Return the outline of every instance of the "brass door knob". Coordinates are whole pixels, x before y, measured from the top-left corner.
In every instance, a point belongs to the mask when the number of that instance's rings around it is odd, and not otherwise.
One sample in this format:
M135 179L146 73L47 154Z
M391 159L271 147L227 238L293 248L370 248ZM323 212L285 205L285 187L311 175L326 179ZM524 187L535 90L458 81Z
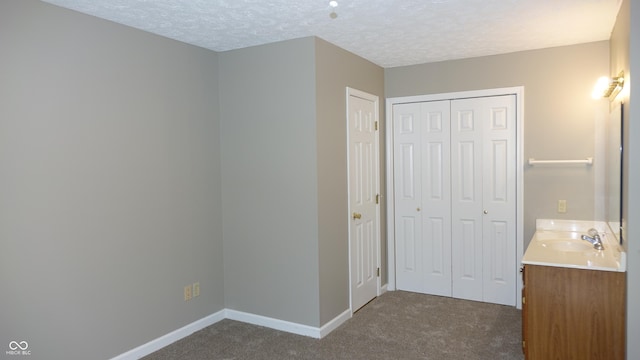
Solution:
M354 212L353 214L353 218L354 220L359 219L361 219L362 215L359 213Z

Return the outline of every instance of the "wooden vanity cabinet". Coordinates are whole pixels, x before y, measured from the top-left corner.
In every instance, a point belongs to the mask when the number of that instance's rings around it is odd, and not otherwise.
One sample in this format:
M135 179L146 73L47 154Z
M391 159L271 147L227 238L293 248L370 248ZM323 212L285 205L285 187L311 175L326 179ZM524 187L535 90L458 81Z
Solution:
M522 311L523 333L523 350L526 360L625 360L625 293L626 273L533 265L525 265L523 269L523 304Z

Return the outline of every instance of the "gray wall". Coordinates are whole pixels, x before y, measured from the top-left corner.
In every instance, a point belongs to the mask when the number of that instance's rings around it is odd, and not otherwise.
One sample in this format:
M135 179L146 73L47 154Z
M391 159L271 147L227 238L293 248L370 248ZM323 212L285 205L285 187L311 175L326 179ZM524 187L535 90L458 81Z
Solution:
M525 85L525 158L584 157L599 152L595 133L605 104L588 98L594 80L609 69L608 42L604 42L384 70L380 68L319 39L307 38L218 54L36 1L7 0L0 2L0 203L1 287L0 345L13 340L28 340L33 359L110 358L226 307L312 326L323 325L348 307L346 168L345 85L380 96L383 122L383 97L389 97ZM532 235L535 217L593 218L597 177L597 161L595 168L525 169L525 241ZM640 182L640 164L629 155L625 167L629 261L629 305L640 302L640 247L639 235L640 211L636 184ZM638 37L625 47L625 28L640 34L640 21L627 25L619 19L620 34L612 39L612 62L631 63L640 57ZM629 154L637 153L640 125L627 121ZM189 302L182 301L182 287L196 281L200 281L202 296ZM629 306L628 334L640 332L639 309ZM639 8L624 0L622 15L640 19ZM554 213L558 198L568 199L569 211L565 216ZM640 111L628 96L628 118ZM639 344L628 341L629 355L640 354Z
M314 38L302 39L248 48L221 53L219 59L221 119L222 148L223 207L225 286L225 303L227 308L312 326L319 326L318 263L318 180L316 162L316 114Z
M640 344L637 340L637 336L640 332L640 272L640 185L640 124L638 123L640 111L640 102L632 100L631 85L640 83L640 76L638 66L640 59L640 5L637 1L624 0L621 7L611 39L611 75L617 74L621 70L625 71L625 87L616 100L624 102L625 110L623 115L624 141L623 186L623 224L625 228L624 245L628 255L627 280L627 359L635 359L640 358Z
M347 187L347 155L346 92L347 86L378 96L380 104L379 112L382 126L384 118L384 72L382 68L321 39L316 39L316 54L317 128L318 220L320 311L320 325L324 324L349 308L349 284L348 231L349 221ZM383 264L382 269L386 269L386 231L385 204L381 202L381 243ZM381 125L380 137L381 177L381 192L384 188L384 136Z
M5 0L0 1L0 253L0 357L4 355L10 341L28 341L32 359L103 359L113 357L224 308L222 254L220 146L219 142L217 54L37 1ZM202 295L189 302L183 302L183 286L199 280Z
M607 41L577 45L459 60L385 69L385 97L393 97L518 86L525 86L524 158L549 159L580 159L597 155L603 145L598 141L596 130L608 111L608 105L605 100L595 101L589 96L597 78L608 73L609 65ZM603 163L598 161L604 158L594 160L594 166L532 167L524 165L524 241L526 246L534 232L536 218L584 219L591 220L599 215L595 205L597 201L595 189L601 181ZM567 214L556 213L558 199L567 200Z
M383 97L383 69L320 39L312 37L220 53L221 115L222 121L225 294L227 308L317 327L325 324L349 308L349 295L346 132L346 85Z

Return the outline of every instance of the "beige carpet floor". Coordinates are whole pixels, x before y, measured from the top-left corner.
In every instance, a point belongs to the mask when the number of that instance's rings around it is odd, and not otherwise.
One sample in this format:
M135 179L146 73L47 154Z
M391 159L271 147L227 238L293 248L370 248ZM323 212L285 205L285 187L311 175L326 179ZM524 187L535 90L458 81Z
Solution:
M352 318L324 338L320 340L230 320L224 320L191 335L144 358L146 360L188 359L197 360L211 359L220 360L300 359L352 359L373 360L377 359L490 360L500 359L509 360L520 360L524 358L521 349L521 311L513 307L398 291L385 293L354 314Z

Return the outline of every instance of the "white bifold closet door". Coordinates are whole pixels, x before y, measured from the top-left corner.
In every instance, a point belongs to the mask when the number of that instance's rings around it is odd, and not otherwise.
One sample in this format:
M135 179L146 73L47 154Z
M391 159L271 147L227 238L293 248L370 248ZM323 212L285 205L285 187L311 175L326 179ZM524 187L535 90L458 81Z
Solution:
M394 154L396 251L396 285L397 289L447 296L451 296L451 215L450 146L450 101L442 101L395 105L393 113L394 119Z
M516 162L515 95L497 96L393 105L394 139L394 166L396 253L396 285L397 289L510 305L515 305L516 295Z

